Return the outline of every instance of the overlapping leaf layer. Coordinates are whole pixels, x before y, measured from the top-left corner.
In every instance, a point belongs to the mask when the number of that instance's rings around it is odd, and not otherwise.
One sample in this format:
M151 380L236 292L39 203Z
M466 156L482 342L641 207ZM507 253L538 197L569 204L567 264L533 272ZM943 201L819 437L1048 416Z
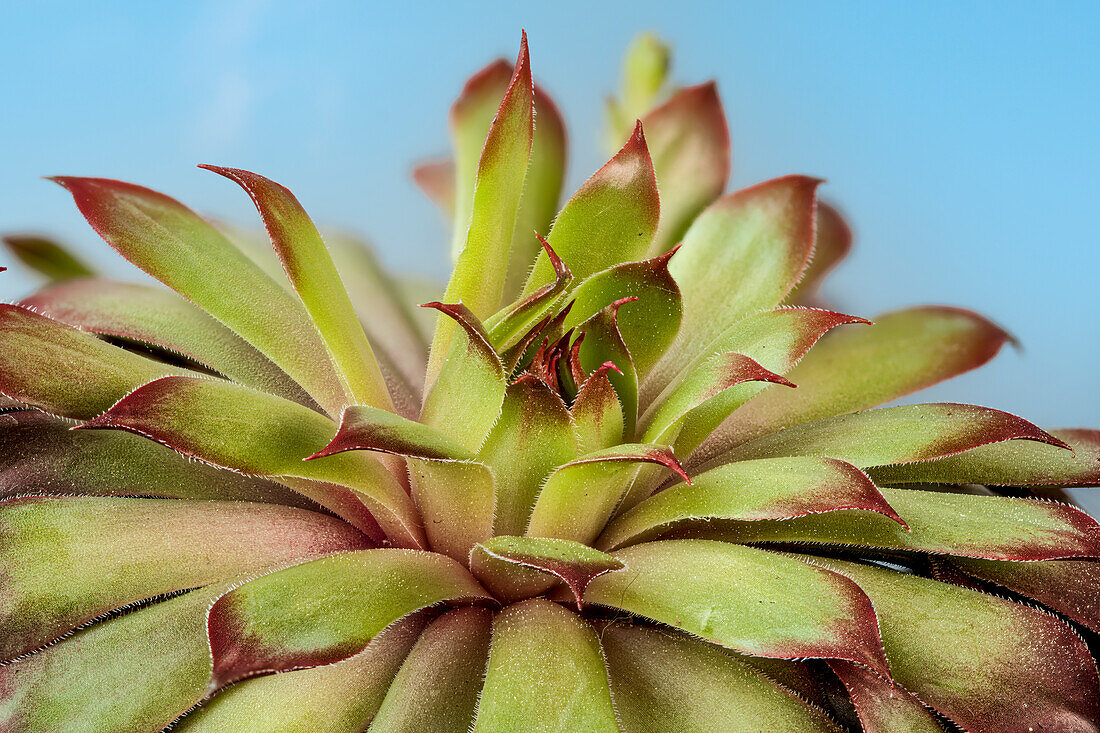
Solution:
M515 65L499 60L471 78L451 112L455 157L418 167L415 177L453 225L454 277L413 309L415 285L386 276L368 250L344 235L322 236L289 190L247 170L208 167L242 186L258 209L273 247L208 221L175 200L139 186L105 179L59 178L91 225L114 249L168 288L111 281L42 237L7 237L9 250L50 281L36 294L0 312L0 731L317 731L391 733L790 731L1099 731L1100 525L1071 505L1035 498L1100 483L1100 431L1043 429L1003 411L960 404L881 405L986 363L1009 337L980 315L952 308L911 308L870 321L808 305L825 273L849 250L850 232L838 212L817 199L820 180L788 175L727 194L731 144L715 85L669 88L667 48L647 35L628 51L622 97L607 104L614 154L559 208L567 146L561 114L532 78L525 36Z

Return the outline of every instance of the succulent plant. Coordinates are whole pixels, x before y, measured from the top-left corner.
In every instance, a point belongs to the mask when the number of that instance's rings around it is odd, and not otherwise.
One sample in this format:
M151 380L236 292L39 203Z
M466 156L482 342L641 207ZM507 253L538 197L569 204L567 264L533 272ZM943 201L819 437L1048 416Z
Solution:
M525 36L516 63L494 62L470 80L452 109L453 158L417 167L415 177L453 223L454 271L442 297L415 311L409 285L385 275L367 248L344 235L322 236L289 190L253 172L209 167L243 187L258 209L273 247L204 219L173 199L136 185L102 179L58 177L98 235L166 287L109 281L46 238L8 237L9 248L51 281L21 303L0 306L0 645L0 730L45 731L585 731L1092 731L1100 718L1095 632L1100 631L1100 526L1058 497L1062 488L1100 484L1100 431L1046 431L1003 411L961 404L877 406L984 364L1007 342L1005 331L974 313L947 307L910 308L869 320L804 305L851 239L839 212L817 200L818 179L789 175L726 195L731 145L714 84L672 89L665 46L645 36L628 53L622 97L608 101L608 134L620 149L558 209L566 158L565 128L554 104L532 81Z

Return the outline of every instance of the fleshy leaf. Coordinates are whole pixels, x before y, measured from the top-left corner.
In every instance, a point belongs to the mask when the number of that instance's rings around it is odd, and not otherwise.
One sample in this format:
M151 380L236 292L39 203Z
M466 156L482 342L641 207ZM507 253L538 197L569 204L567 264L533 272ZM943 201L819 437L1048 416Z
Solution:
M579 617L558 605L539 598L507 607L494 620L490 654L473 733L495 733L499 731L521 731L533 733L551 733L568 730L584 731L588 733L619 733L598 638L593 628Z
M652 161L639 123L631 137L617 154L574 193L557 216L548 236L549 243L579 280L619 264L644 258L658 226L660 204ZM523 292L531 293L554 279L553 267L544 252L538 257Z
M254 501L310 508L316 505L283 486L263 478L246 476L188 460L170 449L135 435L121 432L73 431L70 424L37 411L24 410L0 414L0 498L24 495L146 496L185 499Z
M506 390L506 375L500 359L491 345L488 335L480 322L465 306L431 302L423 305L437 309L457 323L460 330L451 341L447 358L441 363L437 379L428 387L419 421L449 435L470 450L477 452L499 417Z
M185 371L132 353L107 343L90 334L19 306L0 304L0 335L3 339L3 347L0 351L0 393L53 414L76 419L91 418L140 385L166 375L182 375Z
M669 47L653 33L643 33L636 36L626 50L623 62L621 86L622 97L618 100L611 98L607 100L607 134L610 149L614 151L629 132L632 121L643 116L648 111L663 89L668 74L671 56Z
M850 577L868 594L875 606L892 675L899 684L967 730L1010 732L1032 730L1094 731L1100 716L1100 686L1095 665L1085 645L1068 626L1047 614L1013 602L936 581L866 565L814 558L813 562ZM1035 644L1040 638L1045 647L1059 649L1058 655L1035 654Z
M651 254L662 254L679 241L694 218L707 206L721 195L728 181L731 168L729 131L715 82L680 89L665 103L649 112L643 119L656 173L662 213L659 227L650 249Z
M429 460L409 459L409 468L413 498L424 523L424 529L430 549L450 556L461 563L467 562L471 550L476 543L487 540L493 533L494 512L496 504L493 473L486 465L476 462L444 462Z
M874 610L858 585L839 575L808 566L793 559L760 549L703 540L677 540L646 543L612 553L626 564L626 570L608 573L591 581L585 600L656 620L740 652L762 657L842 659L855 662L888 676Z
M521 534L526 527L537 496L547 477L555 468L577 458L578 447L569 412L562 400L541 381L529 375L521 377L509 386L499 419L478 455L478 460L486 464L492 472L496 498L494 533L508 535Z
M829 665L846 687L865 733L893 733L897 731L908 733L943 733L943 729L933 713L908 691L896 684L892 683L865 669L841 662L833 662Z
M1013 562L959 558L951 558L951 564L969 575L1031 598L1100 634L1100 563L1092 560L1060 560L1045 562Z
M184 356L239 383L311 406L317 405L286 373L242 338L193 304L167 289L141 284L95 278L71 281L44 288L19 303L41 314L96 334L111 336L153 345Z
M0 501L0 541L5 593L0 604L0 658L7 660L35 649L105 612L154 596L200 586L259 569L333 552L362 549L371 545L363 535L341 520L313 512L269 504L139 499L36 497Z
M933 403L882 408L829 418L805 424L763 437L734 449L723 460L738 460L789 455L826 455L848 461L862 468L924 461L954 455L987 444L1013 440L1028 440L1068 449L1064 443L1023 419L1002 411L970 405L947 403Z
M692 224L669 268L682 293L683 311L681 326L675 341L654 369L653 377L661 389L685 366L703 353L710 353L709 344L727 328L746 316L778 305L799 279L809 258L813 243L813 216L818 180L802 176L787 176L762 183L723 197L707 208Z
M170 377L154 381L132 392L101 415L79 427L83 428L127 430L168 446L181 453L221 467L255 475L298 478L350 487L375 517L388 536L399 546L419 546L423 536L411 500L393 476L374 458L362 452L348 452L313 461L302 460L328 445L336 429L329 419L298 404L230 383L198 378ZM366 531L353 517L317 496L313 497Z
M376 733L422 733L426 731L464 731L469 729L473 721L488 656L493 614L485 608L467 607L449 611L432 622L420 636L392 683L370 729Z
M425 623L422 614L415 614L390 625L371 640L362 652L333 664L249 679L223 690L190 713L170 730L181 733L225 733L229 731L247 731L256 733L362 733L380 706L391 683Z
M54 240L39 235L6 235L1 238L3 243L8 249L22 264L38 273L51 282L56 282L79 278L93 277L98 273L92 268Z
M617 368L612 362L606 362L592 373L581 385L571 410L574 425L581 453L588 453L612 447L622 442L624 423L623 412L614 388L608 378L608 372Z
M194 591L95 625L55 645L0 668L0 729L25 733L56 733L60 730L94 733L100 731L157 731L203 698L210 678L211 656L203 625L207 609L224 587Z
M449 223L454 217L456 200L456 169L454 161L450 159L439 159L426 161L416 165L412 171L412 178L417 185L440 210Z
M624 439L633 440L638 411L638 377L629 351L618 326L618 312L621 307L632 302L633 298L623 298L612 303L579 325L576 329L585 335L579 351L579 365L585 372L595 372L608 362L617 368L604 373L614 388L620 404L623 418Z
M683 733L690 731L791 731L834 733L839 730L824 714L721 649L683 635L619 623L609 623L599 634L607 661L611 686L623 733Z
M692 484L680 484L661 491L613 520L600 537L596 545L602 549L612 549L652 538L687 520L726 519L741 521L781 520L833 511L861 510L879 513L902 524L901 520L866 474L851 464L829 458L796 457L765 459L729 464L695 476Z
M836 265L847 256L852 244L852 234L848 225L838 210L829 204L819 201L817 207L815 225L816 236L812 257L800 281L788 295L787 302L804 302L813 298L821 283Z
M525 32L511 82L489 129L478 164L468 229L465 221L458 221L458 229L465 232L465 242L457 256L456 264L444 295L446 302L461 302L478 318L485 319L498 309L503 295L509 262L509 255L524 183L531 153L534 119L534 93ZM455 330L455 323L442 317L437 325L429 360L429 382L438 371L445 358Z
M777 522L763 521L724 526L719 523L691 532L692 536L710 536L737 542L809 543L953 555L978 558L1029 561L1065 558L1100 558L1100 526L1081 510L1051 502L1012 498L881 488L881 494L908 526L908 530L883 516L868 512L857 515L832 512Z
M351 450L366 450L431 460L451 461L472 459L474 455L448 436L424 424L395 415L389 411L367 406L353 405L345 410L338 431L329 444L308 459L320 458Z
M525 534L529 537L542 537L566 539L589 544L597 537L618 504L629 482L640 464L649 463L658 464L688 480L677 460L666 447L642 444L623 444L612 448L588 454L559 468L550 475L537 499Z
M639 376L644 376L673 340L679 327L681 313L680 294L677 286L668 271L668 262L676 250L672 249L659 256L638 262L627 262L594 274L578 286L571 295L574 301L573 306L563 325L566 329L578 326L615 302L628 298L635 300L623 304L618 311L618 327Z
M476 546L471 557L471 570L498 597L522 598L540 594L554 585L554 577L565 583L571 592L580 612L585 589L593 579L604 573L624 568L623 562L603 552L574 541L536 537L518 537L499 535ZM520 571L510 577L509 570Z
M1069 452L1062 447L1031 441L1008 441L986 445L952 456L921 463L873 468L875 478L886 484L930 483L994 485L999 486L1100 486L1100 430L1050 430L1051 435L1070 447Z
M329 414L338 415L344 404L344 394L321 339L302 304L197 214L173 199L143 187L106 179L62 177L54 179L70 191L84 216L104 240L135 265L198 305L261 351L297 381Z
M522 339L551 309L572 281L572 273L542 236L535 235L537 241L542 245L554 268L556 279L500 311L486 322L490 340L497 352L503 352L519 343Z
M322 665L345 659L363 650L373 637L392 622L422 608L444 601L490 600L466 569L454 561L439 554L408 550L382 549L351 552L314 560L261 576L222 595L210 609L207 624L213 658L212 690L254 674Z
M973 312L943 307L925 307L902 310L879 317L871 327L839 330L820 342L787 376L800 387L797 395L783 394L783 390L768 390L744 406L713 435L701 450L700 459L711 458L738 444L781 429L882 404L976 368L989 361L1009 338L1005 331Z
M362 404L385 409L392 408L392 402L373 352L326 246L314 224L297 199L288 189L260 175L240 169L203 165L201 167L219 174L237 183L249 194L258 210L285 271L318 331L346 394L348 404Z

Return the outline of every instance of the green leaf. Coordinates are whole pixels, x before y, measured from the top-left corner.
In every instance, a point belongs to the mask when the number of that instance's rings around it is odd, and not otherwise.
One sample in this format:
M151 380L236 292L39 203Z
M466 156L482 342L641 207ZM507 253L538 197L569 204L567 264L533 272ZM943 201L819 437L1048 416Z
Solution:
M1100 430L1053 430L1049 434L1070 447L1069 451L1059 446L1032 441L1015 440L989 444L956 455L926 462L874 468L872 473L880 483L891 484L925 483L974 484L1005 486L1100 486Z
M573 541L535 537L519 537L499 535L475 547L470 559L471 570L496 596L510 601L542 594L560 580L569 588L580 612L585 590L592 579L604 573L624 568L621 561L603 552Z
M609 362L616 368L604 374L613 386L620 404L623 421L623 439L633 440L638 415L638 377L630 354L618 325L618 314L621 307L631 302L632 298L625 298L613 302L578 326L577 330L584 338L578 352L580 368L589 373L595 372Z
M311 461L304 460L328 444L336 429L329 419L300 405L235 384L199 378L171 377L151 382L129 394L101 415L79 427L87 429L119 429L133 432L211 464L254 475L296 478L345 486L355 491L350 498L369 509L388 536L400 546L419 547L423 536L411 500L396 479L374 458L362 452L350 452ZM365 531L370 530L346 507L327 501L324 493L311 497Z
M690 224L701 211L721 195L727 184L731 170L729 130L714 81L702 85L686 87L678 91L665 103L649 112L642 120L653 159L660 197L662 214L658 231L649 250L651 255L663 253L679 241Z
M721 198L701 213L684 236L682 246L670 263L670 271L682 293L683 317L676 340L653 370L653 377L661 389L684 367L703 353L712 353L709 344L726 329L744 317L779 304L798 280L807 263L813 243L813 216L818 180L802 176L789 176L768 181Z
M688 480L676 459L666 447L642 444L623 444L612 448L590 453L555 470L546 481L536 502L525 534L529 537L542 537L566 539L589 544L597 537L612 514L639 465L645 463L658 464Z
M765 657L841 659L856 662L887 675L873 607L857 585L844 577L765 550L702 540L675 540L646 543L612 553L625 564L627 569L602 575L591 582L586 593L586 601L653 619L746 654Z
M437 298L443 287L431 290L431 297L415 297L404 291L402 282L395 280L383 267L367 242L342 232L325 232L325 238L331 255L366 333L384 366L392 363L392 369L415 397L419 397L422 391L427 361L429 335L432 325L424 326L417 320L422 312L412 304Z
M871 598L879 618L883 643L895 681L965 729L976 731L1042 730L1045 726L1080 731L1095 730L1095 721L1100 719L1100 687L1095 664L1086 646L1069 627L1048 614L1003 599L908 574L853 563L815 558L811 561L852 578Z
M452 437L472 452L477 452L498 419L505 396L507 381L503 365L491 344L483 326L468 308L460 304L452 305L433 302L423 305L437 309L454 320L460 327L460 332L451 340L447 358L441 363L437 378L428 386L419 421Z
M423 522L428 544L434 551L443 553L465 564L474 545L492 536L496 502L494 477L489 467L477 462L445 462L410 459L409 464L413 498Z
M488 656L493 614L485 608L467 607L449 611L438 618L423 632L394 679L370 728L375 733L422 733L426 731L464 731L469 729L473 721Z
M619 733L598 638L593 628L579 617L558 605L539 598L507 607L495 617L489 660L473 733L502 733L506 731L523 731L527 733L572 733L579 730L588 733Z
M156 733L204 697L210 676L211 658L205 631L206 610L224 587L195 591L97 624L61 642L6 666L0 666L0 729L28 733L101 733L105 731L133 731Z
M925 707L923 703L899 685L891 683L871 672L851 664L834 662L829 665L844 684L859 717L864 733L894 733L899 730L908 733L943 733L943 729L932 711Z
M653 165L640 124L621 150L574 193L555 219L548 238L550 244L579 280L619 264L644 258L657 228L660 207ZM553 269L546 255L540 254L523 291L528 294L554 279Z
M1062 442L1023 419L1002 411L970 405L947 403L934 403L883 408L834 417L805 424L763 437L732 450L723 460L738 460L789 455L825 455L847 461L862 468L923 461L949 456L987 444L1011 440L1029 440L1069 449Z
M474 455L459 443L443 433L421 423L398 416L389 411L367 406L355 405L346 408L337 432L328 445L308 458L320 458L351 450L366 450L431 460L451 461L472 459Z
M313 407L317 404L281 369L242 338L198 307L169 290L141 284L95 278L65 282L42 289L19 303L44 315L93 333L137 341L180 354L232 380Z
M17 259L24 265L52 282L56 282L79 278L93 277L97 275L96 271L54 240L36 235L5 235L0 240Z
M569 410L558 396L537 378L528 375L521 377L508 387L500 417L478 455L478 460L488 466L492 472L496 498L494 534L521 534L526 527L540 489L548 476L555 468L577 458L578 448Z
M1093 560L1065 560L1030 562L1021 562L952 558L950 563L968 575L994 584L1033 599L1047 607L1094 631L1100 632L1100 607L1096 602L1100 585L1100 563Z
M718 647L681 635L619 623L609 623L599 634L608 666L610 682L623 733L705 733L709 731L774 731L835 732L839 730L823 713Z
M635 300L623 304L618 311L618 326L627 349L640 376L644 375L673 341L680 323L681 310L679 289L668 271L668 262L674 253L674 249L659 256L638 262L626 262L594 274L578 286L572 294L573 306L563 324L566 329L578 326L615 302L631 297Z
M20 495L150 496L181 499L254 501L312 508L316 505L285 487L263 478L246 476L188 460L174 451L138 436L121 432L73 431L69 422L56 419L37 411L26 410L0 414L0 499Z
M634 119L642 117L650 108L665 84L670 64L670 48L653 33L642 33L635 36L624 55L621 84L622 92L621 101L607 100L612 107L607 132L613 151L627 134Z
M745 543L810 543L1021 561L1100 556L1100 530L1095 521L1079 510L1051 502L1011 498L883 488L880 493L908 526L908 530L884 516L868 512L858 514L828 513L776 522L766 521L741 523L723 527L718 523L691 533Z
M239 586L221 596L210 609L207 627L214 661L211 687L216 689L254 674L330 664L358 653L389 624L413 612L442 601L490 600L483 590L460 564L439 554L409 550L381 549L350 552L314 560L265 575Z
M293 194L286 188L260 175L240 169L203 165L201 167L219 174L237 183L249 194L261 215L273 246L281 261L289 279L317 329L339 378L347 399L346 404L361 404L383 408L392 408L392 402L373 352L326 246L309 216Z
M0 658L7 660L30 651L111 610L158 595L217 582L236 575L331 552L360 549L369 546L366 537L341 520L305 510L268 504L142 499L35 497L0 502L0 558L5 591L0 607Z
M855 466L831 458L796 457L746 461L725 465L694 477L692 484L679 484L659 492L612 520L597 542L599 548L607 550L652 539L682 523L692 520L724 519L742 521L781 520L839 510L861 510L879 513L902 524L897 515L868 477Z
M423 628L425 619L418 613L390 625L376 636L362 652L333 664L250 679L225 689L186 716L171 730L183 733L223 733L227 731L246 731L256 733L362 733L382 703L390 684Z
M490 340L496 351L503 352L519 343L554 306L572 281L572 274L546 241L541 236L535 235L538 242L542 245L551 261L556 279L498 312L486 322Z
M850 251L852 243L852 234L848 225L838 210L829 204L819 201L817 206L815 222L815 242L811 261L807 266L802 278L788 295L786 300L791 303L806 302L814 297L823 280Z
M742 407L700 450L709 458L748 440L792 426L885 403L981 366L994 356L1009 337L1003 330L975 313L954 308L924 307L903 310L881 316L868 328L840 330L820 342L787 377L800 386L797 395L783 394L782 390L769 390Z
M489 129L478 165L468 229L444 296L446 302L461 302L478 318L485 319L498 309L503 295L508 268L511 244L532 147L534 118L534 93L525 32L519 56L511 82ZM440 318L433 339L429 362L429 382L436 373L447 355L456 324ZM458 219L458 229L465 229L466 222Z
M187 371L134 354L105 342L90 334L19 306L0 303L0 393L55 415L78 419L88 419L107 409L116 401L142 384L166 375L181 375Z
M143 187L106 179L62 177L54 179L70 191L81 211L97 233L129 261L201 307L258 349L291 376L330 414L337 415L344 405L344 394L321 339L302 304L224 237L221 233L189 209L173 199Z
M608 372L617 368L613 363L607 362L595 370L581 386L571 409L571 414L581 454L588 453L612 447L621 443L623 439L624 427L623 411L614 388L608 378Z

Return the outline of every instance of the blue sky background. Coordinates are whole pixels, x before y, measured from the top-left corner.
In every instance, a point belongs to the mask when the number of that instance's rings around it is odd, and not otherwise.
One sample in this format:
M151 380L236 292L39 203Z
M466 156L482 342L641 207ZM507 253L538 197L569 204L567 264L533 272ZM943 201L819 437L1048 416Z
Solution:
M638 30L656 29L676 46L675 77L686 84L717 77L733 130L735 187L794 171L828 178L823 194L846 210L858 235L855 253L828 284L827 293L840 308L867 316L902 305L938 302L980 309L1016 334L1026 350L1002 354L990 367L925 394L933 400L962 400L1002 407L1050 426L1100 425L1100 335L1096 303L1100 242L1095 223L1100 209L1100 3L967 2L651 2L457 3L276 2L225 0L221 2L3 3L0 23L0 230L40 230L61 237L118 274L133 273L89 230L64 192L38 175L68 174L116 177L158 188L205 212L254 223L255 213L237 186L193 166L204 161L253 169L290 186L318 220L368 233L392 266L445 275L445 234L434 211L407 179L412 161L447 149L445 112L466 76L497 55L515 56L521 26L528 30L535 73L561 104L572 132L571 186L579 183L602 162L598 136L601 98L617 84L620 51ZM0 276L0 299L14 299L31 285L14 269Z

